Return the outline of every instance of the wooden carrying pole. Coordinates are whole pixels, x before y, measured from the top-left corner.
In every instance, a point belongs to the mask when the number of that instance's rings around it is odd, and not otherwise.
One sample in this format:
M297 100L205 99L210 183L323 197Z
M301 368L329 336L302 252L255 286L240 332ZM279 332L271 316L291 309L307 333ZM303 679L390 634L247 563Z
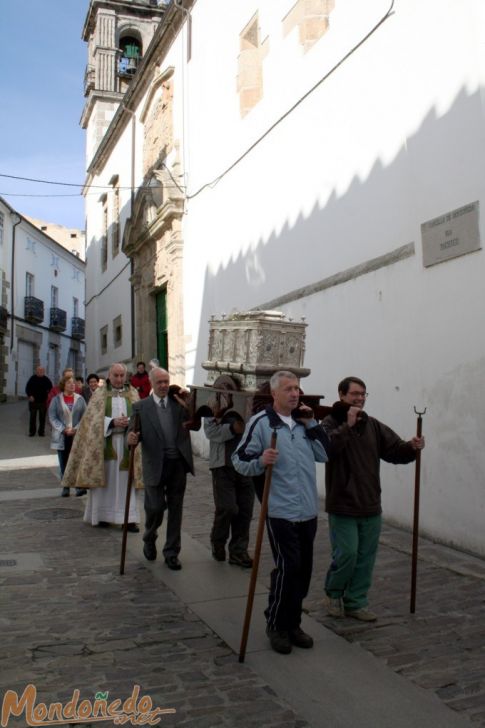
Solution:
M249 631L253 605L261 551L262 541L267 513L273 466L269 464L266 468L264 486L262 498L253 561L251 576L247 600L246 610L239 652L239 663L244 662ZM276 430L273 430L270 446L271 450L276 448L277 434Z
M419 518L420 490L421 449L416 450L415 471L415 482L414 505L413 531L412 554L411 596L410 597L410 613L415 614L416 598L417 566L418 546ZM419 412L414 406L414 412L418 415L417 422L417 428L416 437L422 437L422 416L427 411Z
M126 553L128 520L129 518L129 507L134 475L134 461L136 445L130 445L128 477L124 516L122 542L120 566L120 575L124 575L124 570ZM139 415L135 413L133 431L137 434L139 430Z

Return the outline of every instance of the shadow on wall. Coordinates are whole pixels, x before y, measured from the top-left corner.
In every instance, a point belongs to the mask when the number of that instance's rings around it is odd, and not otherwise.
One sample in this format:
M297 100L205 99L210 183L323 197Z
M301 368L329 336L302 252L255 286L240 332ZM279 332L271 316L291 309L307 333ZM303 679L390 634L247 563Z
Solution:
M339 197L334 191L323 208L316 204L308 216L300 215L292 226L286 225L279 234L272 234L266 241L260 240L255 248L213 273L206 268L194 370L194 383L205 382L201 362L207 358L208 336L208 321L212 315L267 307L280 297L303 286L309 286L335 274L412 242L416 245L416 255L421 256L420 224L444 212L480 198L483 186L479 162L485 155L485 128L481 103L481 90L469 95L463 88L448 111L439 117L432 108L414 135L404 140L400 151L389 165L385 166L378 159L365 181L355 177L345 194ZM311 349L311 339L322 337L320 314L318 320L308 320L307 349ZM340 320L326 323L326 336L337 342L342 325ZM344 305L344 312L351 311L348 316L358 316L358 309ZM400 304L404 310L408 302L400 291L395 291L401 297ZM317 364L306 359L305 366L312 368ZM286 171L289 179L294 177L291 168ZM410 289L404 295L412 297L414 292ZM315 199L322 192L315 188ZM241 216L245 209L242 205L239 209ZM239 223L234 215L234 227Z

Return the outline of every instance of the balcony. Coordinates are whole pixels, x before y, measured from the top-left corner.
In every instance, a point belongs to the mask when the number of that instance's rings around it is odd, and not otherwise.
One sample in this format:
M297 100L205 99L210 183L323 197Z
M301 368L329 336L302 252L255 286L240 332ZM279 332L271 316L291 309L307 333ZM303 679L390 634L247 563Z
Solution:
M85 337L85 320L81 318L77 317L73 317L72 320L71 333L71 337L75 339L83 340Z
M50 321L49 328L54 331L58 332L62 332L66 330L66 312L63 310L55 307L51 307L50 312Z
M2 306L0 306L0 334L5 334L7 330L8 314L8 312L6 308Z
M24 317L27 322L35 324L39 324L43 322L44 318L44 305L43 301L32 296L26 296L24 299Z

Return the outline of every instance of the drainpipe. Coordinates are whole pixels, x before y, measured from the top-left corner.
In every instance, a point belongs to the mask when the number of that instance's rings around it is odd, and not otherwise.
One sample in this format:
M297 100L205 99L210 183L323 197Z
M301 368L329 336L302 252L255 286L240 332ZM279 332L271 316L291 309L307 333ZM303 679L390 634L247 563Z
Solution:
M135 162L136 140L136 112L121 104L122 109L131 115L132 121L131 155L131 184L130 207L130 217L132 220L135 194ZM131 327L131 358L135 359L135 301L133 284L130 285L130 305ZM130 272L132 277L134 273L134 261L132 257L130 260Z
M23 219L16 213L14 211L11 215L12 219L18 218L17 221L13 223L12 236L11 270L11 310L10 314L11 318L11 331L10 352L12 352L14 341L14 321L15 299L15 252L16 232L16 228Z
M132 219L133 213L134 205L135 169L136 134L136 120L135 113L130 111L132 115L132 143L131 166L131 193L130 216ZM130 289L131 324L131 354L133 360L135 357L135 304L134 287L132 282ZM134 273L134 259L131 258L130 272L132 277Z

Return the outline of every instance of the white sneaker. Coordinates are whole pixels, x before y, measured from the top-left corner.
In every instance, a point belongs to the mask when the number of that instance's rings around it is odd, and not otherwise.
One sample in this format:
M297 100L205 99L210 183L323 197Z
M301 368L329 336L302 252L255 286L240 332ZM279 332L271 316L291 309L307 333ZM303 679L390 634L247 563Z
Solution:
M345 615L342 598L332 598L325 594L323 601L323 605L330 616L337 618L343 618Z
M345 616L348 617L354 618L361 621L368 622L373 622L377 620L377 615L371 611L365 608L361 608L357 610L345 610Z

